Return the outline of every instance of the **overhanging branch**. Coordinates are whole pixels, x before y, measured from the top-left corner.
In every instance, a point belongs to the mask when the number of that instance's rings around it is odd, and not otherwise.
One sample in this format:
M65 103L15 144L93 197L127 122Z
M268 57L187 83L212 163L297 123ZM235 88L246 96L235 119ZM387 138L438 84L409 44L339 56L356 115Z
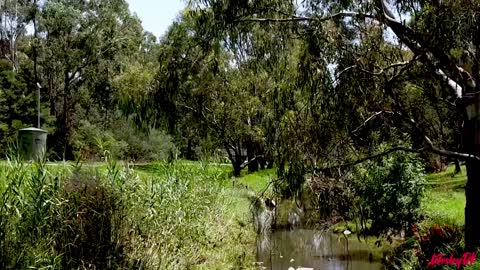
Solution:
M354 134L358 132L361 128L365 127L367 123L376 117L382 114L386 113L390 114L394 114L394 112L390 111L380 111L376 112L371 116L364 121L361 125L351 132Z
M296 22L311 21L320 22L334 19L339 18L356 17L364 19L366 18L377 19L377 17L373 15L369 14L354 12L339 12L332 15L327 16L323 17L312 17L294 16L286 18L244 18L236 20L236 22L280 22L278 23Z
M454 84L458 85L464 83L468 83L464 77L472 78L472 76L461 68L456 65L445 52L431 45L429 41L424 39L424 37L394 18L385 1L386 0L377 0L377 6L382 11L384 20L382 20L384 24L392 29L392 30L401 41L408 46L410 50L416 54L425 54L426 56L424 60L435 67L435 68L443 73L443 75L450 79L448 81L457 96L462 97L458 95L458 88ZM444 71L448 71L451 75L447 77Z
M469 159L473 159L479 161L480 161L480 157L479 157L475 155L464 153L452 151L447 150L438 148L439 147L434 146L433 142L426 136L425 135L425 140L429 148L426 150L428 150L439 155L451 157L463 160Z
M404 147L399 147L401 146L397 147L394 147L381 153L365 157L357 160L336 165L330 167L320 168L316 168L313 170L318 171L326 171L334 169L340 169L349 167L357 165L365 162L371 160L377 159L392 153L395 152L404 151L402 152L418 153L422 151L424 149L415 149Z

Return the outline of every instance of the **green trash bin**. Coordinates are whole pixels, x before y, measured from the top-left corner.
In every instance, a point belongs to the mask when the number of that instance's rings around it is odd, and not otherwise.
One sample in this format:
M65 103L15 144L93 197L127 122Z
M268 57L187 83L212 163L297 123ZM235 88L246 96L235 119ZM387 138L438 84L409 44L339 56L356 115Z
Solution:
M37 161L42 159L46 151L47 132L44 130L32 127L19 130L19 142L20 152L22 159L27 160L33 160Z

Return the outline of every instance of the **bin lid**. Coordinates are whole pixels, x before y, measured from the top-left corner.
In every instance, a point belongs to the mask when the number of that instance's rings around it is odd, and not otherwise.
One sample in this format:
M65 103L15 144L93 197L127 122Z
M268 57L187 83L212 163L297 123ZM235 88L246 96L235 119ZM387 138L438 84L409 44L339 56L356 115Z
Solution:
M33 127L29 127L29 128L20 129L19 131L24 132L32 132L47 133L47 131Z

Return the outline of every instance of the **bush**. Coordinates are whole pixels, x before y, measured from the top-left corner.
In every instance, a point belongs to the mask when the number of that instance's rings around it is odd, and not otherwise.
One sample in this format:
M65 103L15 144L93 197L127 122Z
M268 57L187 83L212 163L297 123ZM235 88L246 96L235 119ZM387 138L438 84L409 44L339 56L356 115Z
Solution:
M148 134L138 130L129 120L123 119L118 119L113 123L111 128L106 130L85 120L80 121L80 126L74 140L74 146L77 152L82 158L92 160L100 160L106 149L117 159L124 160L147 161L165 160L176 153L176 148L170 136L161 131L153 129Z
M362 220L362 227L371 222L370 232L376 234L400 232L402 230L408 231L411 225L418 220L419 216L421 199L424 193L424 186L425 182L424 175L421 163L411 154L397 152L384 157L377 161L372 161L362 165L357 172L357 176L354 185L354 189L356 194L358 211L359 215Z
M121 240L116 232L120 230L123 218L122 207L122 201L119 194L112 187L106 183L101 175L97 175L93 173L77 172L64 183L59 199L60 205L56 209L53 224L58 228L55 233L55 247L58 254L62 254L63 269L72 269L77 266L82 265L97 269L117 268L122 262L122 247Z

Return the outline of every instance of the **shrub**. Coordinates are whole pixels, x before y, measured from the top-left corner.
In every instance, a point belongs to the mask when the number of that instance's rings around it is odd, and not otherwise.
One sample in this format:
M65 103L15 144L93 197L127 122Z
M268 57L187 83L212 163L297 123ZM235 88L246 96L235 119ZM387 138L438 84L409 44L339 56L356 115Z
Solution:
M148 161L165 160L177 151L175 146L170 136L159 130L154 129L147 133L138 130L130 120L124 119L117 119L112 125L111 129L106 130L85 120L80 121L80 126L74 140L74 146L78 154L85 159L96 160L100 160L106 149L117 159L124 160Z
M116 231L120 229L117 221L122 220L121 204L120 195L104 182L103 176L93 173L77 172L65 182L59 199L60 203L56 209L54 223L58 229L55 234L55 247L58 253L63 255L63 269L72 269L80 265L84 265L96 269L116 268L111 265L122 265L122 248L121 241Z
M358 212L362 220L371 222L370 233L379 234L390 232L399 232L402 230L407 230L419 217L421 199L424 193L424 175L421 163L411 154L397 152L384 157L376 161L372 161L362 165L357 172L357 177L354 184L354 188L358 202L357 203ZM362 225L367 222L362 222Z

